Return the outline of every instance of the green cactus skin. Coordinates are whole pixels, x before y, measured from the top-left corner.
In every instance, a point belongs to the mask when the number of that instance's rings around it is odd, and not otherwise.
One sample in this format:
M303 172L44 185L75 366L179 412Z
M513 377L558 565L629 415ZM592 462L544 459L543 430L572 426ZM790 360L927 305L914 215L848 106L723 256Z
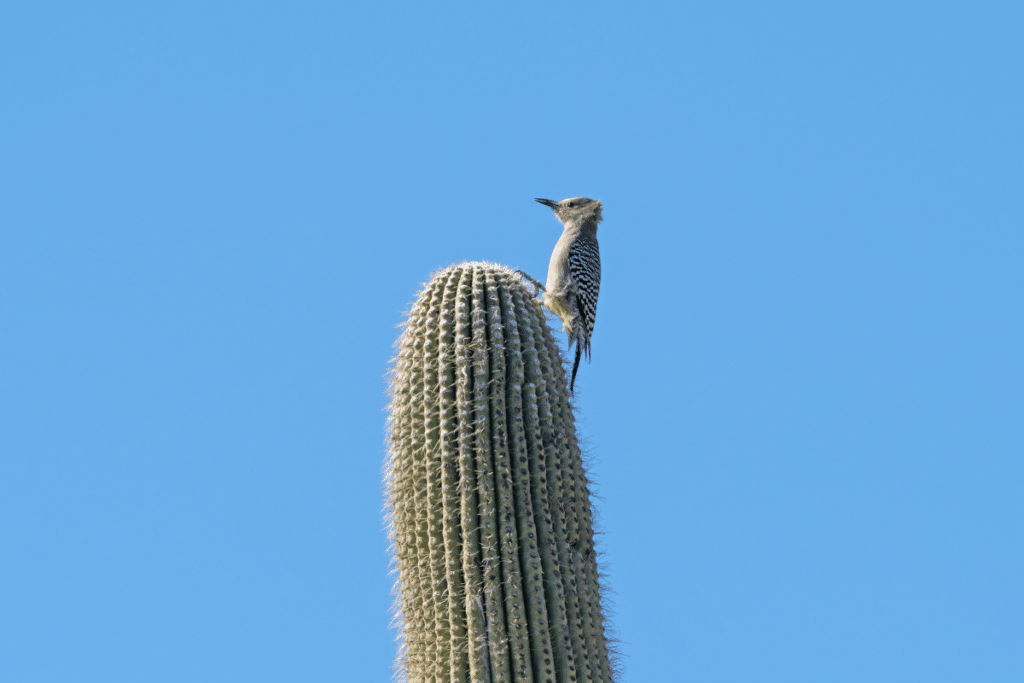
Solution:
M508 267L476 261L455 265L436 273L419 294L399 341L390 383L389 455L385 470L388 521L397 576L395 614L400 629L399 678L413 682L515 683L611 683L613 676L601 602L590 499L561 353L541 308Z

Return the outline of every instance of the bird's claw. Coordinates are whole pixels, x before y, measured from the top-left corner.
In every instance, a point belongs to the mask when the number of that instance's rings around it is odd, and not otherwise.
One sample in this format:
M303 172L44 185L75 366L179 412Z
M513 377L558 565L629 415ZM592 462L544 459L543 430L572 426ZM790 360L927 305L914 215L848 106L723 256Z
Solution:
M520 275L520 281L527 280L533 287L531 294L532 297L536 297L539 292L546 291L544 286L538 281L526 274L524 271L518 269L512 272Z

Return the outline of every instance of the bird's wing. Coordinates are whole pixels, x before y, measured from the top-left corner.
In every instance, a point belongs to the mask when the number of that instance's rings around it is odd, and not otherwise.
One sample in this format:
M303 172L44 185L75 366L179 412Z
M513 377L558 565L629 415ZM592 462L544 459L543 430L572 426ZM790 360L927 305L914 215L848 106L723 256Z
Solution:
M576 304L580 318L581 326L579 341L588 359L590 354L590 339L594 328L601 273L599 251L596 241L576 239L571 246L567 258L570 274L576 286Z

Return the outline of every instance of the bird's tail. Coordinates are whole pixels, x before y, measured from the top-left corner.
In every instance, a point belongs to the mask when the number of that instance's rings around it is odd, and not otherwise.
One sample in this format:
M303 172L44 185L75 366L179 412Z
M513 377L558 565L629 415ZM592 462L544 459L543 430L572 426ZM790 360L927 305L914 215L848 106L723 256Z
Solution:
M576 347L575 359L572 371L570 387L570 393L574 393L574 384L583 351L581 343L577 342Z

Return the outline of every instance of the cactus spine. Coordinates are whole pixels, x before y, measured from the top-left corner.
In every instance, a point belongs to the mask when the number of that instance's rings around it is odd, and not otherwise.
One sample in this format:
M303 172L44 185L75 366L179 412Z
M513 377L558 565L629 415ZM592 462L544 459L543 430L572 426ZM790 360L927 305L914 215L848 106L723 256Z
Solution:
M539 305L507 267L479 262L452 266L435 274L418 296L399 341L390 387L389 454L385 475L393 556L398 572L396 611L400 626L399 676L411 682L514 683L611 682L612 674L600 597L590 500L560 351Z

